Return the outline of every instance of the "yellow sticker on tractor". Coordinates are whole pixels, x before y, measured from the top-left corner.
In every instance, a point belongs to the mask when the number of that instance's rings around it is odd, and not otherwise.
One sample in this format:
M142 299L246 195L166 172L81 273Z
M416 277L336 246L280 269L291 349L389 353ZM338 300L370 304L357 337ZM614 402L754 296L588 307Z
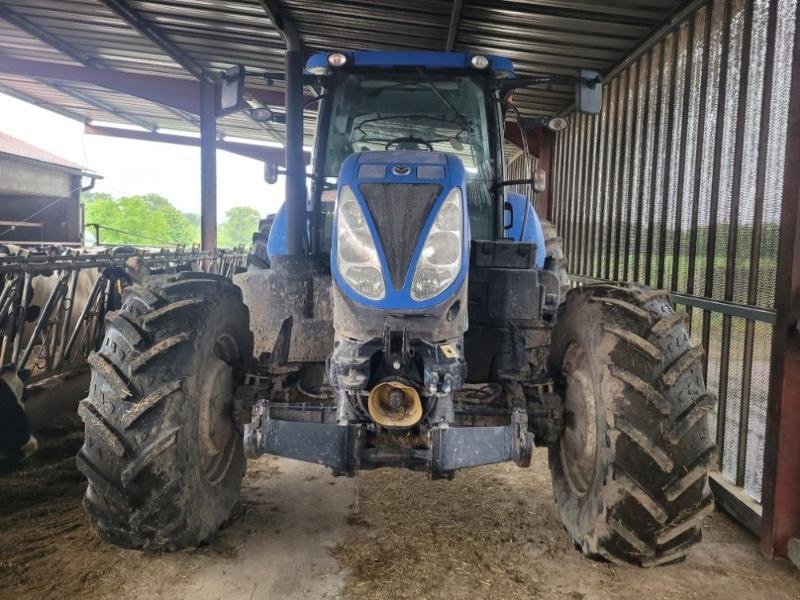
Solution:
M440 346L440 348L445 357L451 359L458 357L458 353L455 347L450 344L445 344Z

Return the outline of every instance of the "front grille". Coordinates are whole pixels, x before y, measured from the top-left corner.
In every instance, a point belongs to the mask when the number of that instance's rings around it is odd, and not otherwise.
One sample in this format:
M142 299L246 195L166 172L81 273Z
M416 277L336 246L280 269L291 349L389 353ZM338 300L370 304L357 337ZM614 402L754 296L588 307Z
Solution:
M360 188L377 229L380 242L386 257L395 291L401 289L410 266L411 259L422 229L436 199L442 191L442 186L434 184L363 183Z

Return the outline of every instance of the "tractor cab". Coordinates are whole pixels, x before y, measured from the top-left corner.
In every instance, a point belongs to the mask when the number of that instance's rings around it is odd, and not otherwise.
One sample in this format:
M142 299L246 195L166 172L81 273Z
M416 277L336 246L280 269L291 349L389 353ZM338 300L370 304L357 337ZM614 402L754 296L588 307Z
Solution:
M332 237L333 209L341 168L348 156L358 153L396 151L443 153L457 158L463 165L468 216L472 240L527 239L538 243L540 254L536 263L544 265L544 243L538 218L525 197L504 191L505 164L503 134L506 114L514 108L506 98L510 89L508 82L517 78L511 61L505 58L464 53L359 51L314 54L305 66L306 81L319 97L316 131L307 201L308 228L307 247L311 253L328 253ZM286 211L283 206L275 218L267 248L269 257L285 253Z
M492 239L494 235L497 193L492 184L503 177L502 113L498 95L497 79L514 76L513 68L509 60L464 54L375 52L350 52L314 55L307 63L306 72L324 77L327 86L320 110L314 168L321 181L312 194L319 193L329 186L335 185L344 160L353 153L364 152L402 151L447 153L458 158L464 167L471 231L474 239Z

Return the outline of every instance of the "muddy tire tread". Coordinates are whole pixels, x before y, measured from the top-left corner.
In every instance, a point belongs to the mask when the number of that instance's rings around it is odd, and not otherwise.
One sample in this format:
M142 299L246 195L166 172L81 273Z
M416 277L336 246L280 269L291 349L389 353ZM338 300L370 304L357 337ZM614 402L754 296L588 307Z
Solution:
M238 289L229 280L215 275L186 272L147 277L142 284L126 288L121 309L107 317L105 338L100 348L88 357L92 372L89 397L80 404L87 438L76 460L89 483L83 504L105 540L120 546L154 551L173 550L202 543L227 519L235 503L245 465L239 439L230 477L237 490L220 492L218 500L205 500L192 475L199 459L194 455L185 426L194 414L184 381L194 376L201 368L198 350L204 323L222 310L230 314L244 362L249 361L253 340L248 328L248 314Z
M597 512L597 528L575 543L587 554L597 558L652 567L682 560L690 547L700 539L702 519L713 510L713 500L708 483L708 472L716 457L716 449L708 431L706 416L714 405L716 399L706 391L702 378L702 348L692 344L686 329L686 315L674 311L666 291L644 289L638 286L600 284L572 290L566 304L580 296L584 302L602 307L603 334L617 337L615 349L609 355L607 377L618 382L611 388L623 390L612 400L614 417L607 417L606 449L610 456L603 497ZM561 512L567 526L573 516ZM551 451L551 468L557 452Z

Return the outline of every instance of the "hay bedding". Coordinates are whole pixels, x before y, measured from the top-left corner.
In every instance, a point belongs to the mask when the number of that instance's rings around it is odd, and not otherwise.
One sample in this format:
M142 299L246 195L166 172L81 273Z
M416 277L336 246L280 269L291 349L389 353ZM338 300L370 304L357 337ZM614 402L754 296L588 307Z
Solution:
M573 551L565 532L553 526L553 509L532 498L536 492L531 479L529 494L511 487L505 476L512 466L494 466L460 472L453 481L430 481L422 474L396 470L381 470L363 474L360 489L360 513L350 518L356 526L344 543L334 549L334 555L351 570L345 597L357 599L486 598L540 598L543 593L538 566L531 559L538 554L553 558Z

